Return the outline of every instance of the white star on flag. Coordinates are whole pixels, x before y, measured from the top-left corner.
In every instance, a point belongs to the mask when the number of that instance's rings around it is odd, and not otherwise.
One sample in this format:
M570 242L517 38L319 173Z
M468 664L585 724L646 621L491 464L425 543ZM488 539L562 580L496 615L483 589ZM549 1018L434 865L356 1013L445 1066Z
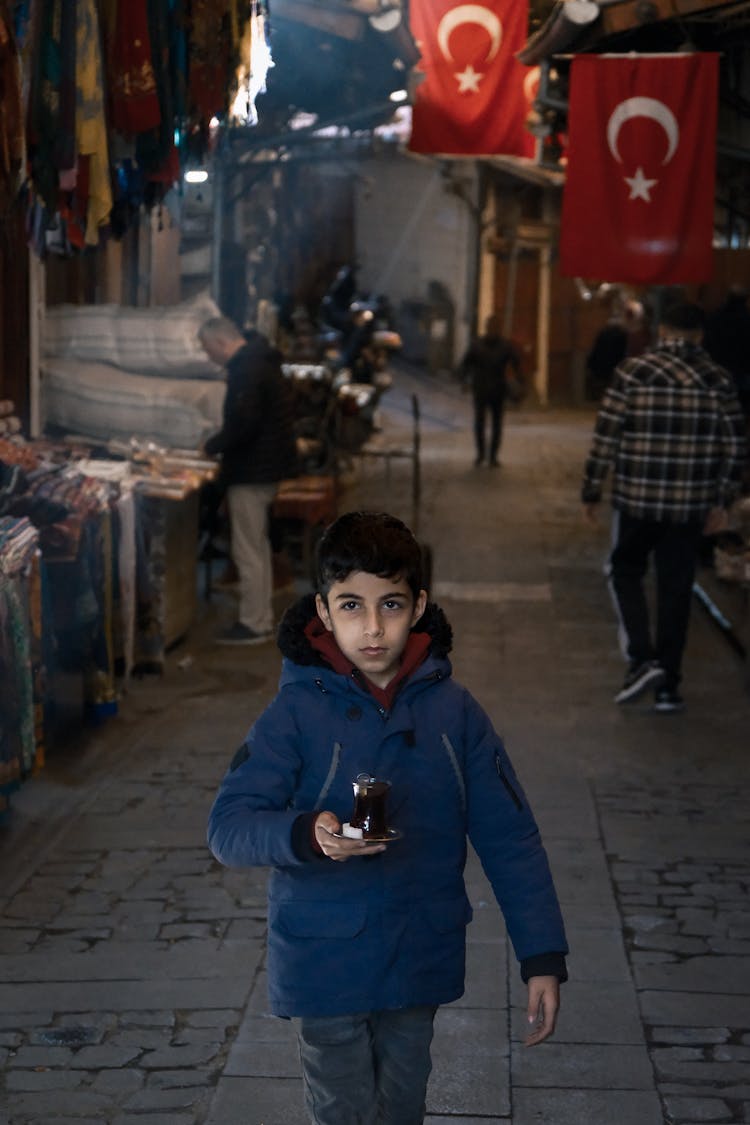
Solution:
M630 190L629 200L642 199L647 202L651 202L650 189L659 182L655 179L647 179L642 168L640 166L632 178L624 177L625 181L628 185Z
M479 92L479 83L484 76L481 72L476 72L470 63L463 72L456 72L455 75L459 83L458 93L469 92Z

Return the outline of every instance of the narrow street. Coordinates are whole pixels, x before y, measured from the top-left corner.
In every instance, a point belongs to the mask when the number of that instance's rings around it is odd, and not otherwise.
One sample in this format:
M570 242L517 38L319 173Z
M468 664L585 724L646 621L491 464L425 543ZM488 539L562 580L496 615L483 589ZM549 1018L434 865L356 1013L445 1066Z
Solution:
M474 468L469 401L454 384L403 370L382 402L382 442L410 445L412 392L418 391L422 418L422 486L418 535L434 549L433 591L454 627L453 673L475 693L501 731L541 825L563 906L571 952L557 1035L534 1051L521 1047L522 986L492 895L475 861L468 872L473 909L467 994L438 1015L427 1125L680 1125L750 1121L750 830L747 813L750 711L746 668L699 606L694 607L685 671L685 713L656 715L648 697L622 708L611 702L624 671L602 568L608 545L607 507L598 530L584 525L577 495L594 413L511 409L498 470ZM122 697L119 715L59 753L14 798L12 819L0 832L0 1041L1 1125L304 1125L292 1027L265 1014L265 871L229 872L214 863L204 843L207 812L220 777L254 717L274 693L280 663L276 648L222 649L211 644L217 628L232 621L232 593L222 592L199 604L199 620L187 640L171 651L164 675L134 680ZM357 460L345 474L341 508L378 507L412 520L409 460ZM278 594L279 614L294 594Z

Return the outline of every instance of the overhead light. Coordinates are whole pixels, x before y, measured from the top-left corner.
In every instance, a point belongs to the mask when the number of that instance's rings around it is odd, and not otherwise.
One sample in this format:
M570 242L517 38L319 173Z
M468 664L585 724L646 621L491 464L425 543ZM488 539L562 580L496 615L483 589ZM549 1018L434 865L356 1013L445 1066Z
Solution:
M399 103L408 100L409 95L407 91L403 89L390 92L389 98L392 102Z
M195 170L185 171L184 178L187 183L198 184L205 183L208 179L208 171L204 169L199 169Z

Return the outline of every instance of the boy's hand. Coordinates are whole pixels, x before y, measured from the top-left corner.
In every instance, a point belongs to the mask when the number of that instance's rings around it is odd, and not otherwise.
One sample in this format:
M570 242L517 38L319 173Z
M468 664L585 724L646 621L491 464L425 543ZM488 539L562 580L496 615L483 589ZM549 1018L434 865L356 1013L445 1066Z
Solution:
M529 1033L524 1041L524 1046L536 1046L554 1033L560 997L560 986L556 976L537 976L529 978L527 986L528 991L527 1018Z
M315 837L323 853L330 859L343 862L355 856L370 855L384 851L387 845L383 843L373 844L361 839L345 838L340 838L332 834L341 832L341 824L337 817L332 812L324 811L317 816L314 825L314 831Z

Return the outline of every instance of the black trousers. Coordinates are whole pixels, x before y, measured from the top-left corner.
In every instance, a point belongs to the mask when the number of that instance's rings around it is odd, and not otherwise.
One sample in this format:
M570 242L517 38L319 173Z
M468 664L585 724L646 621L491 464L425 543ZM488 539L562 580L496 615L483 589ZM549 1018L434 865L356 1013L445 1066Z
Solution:
M474 430L477 460L484 460L486 452L486 438L487 416L490 420L490 435L489 458L491 462L496 460L501 441L504 406L504 400L485 396L474 392Z
M680 682L682 658L686 641L697 558L704 522L699 519L683 523L637 519L622 512L615 512L614 544L609 563L610 584L626 637L627 656L634 663L657 659L665 671L665 687L675 689ZM654 643L652 639L644 581L652 554L656 578L656 626Z

